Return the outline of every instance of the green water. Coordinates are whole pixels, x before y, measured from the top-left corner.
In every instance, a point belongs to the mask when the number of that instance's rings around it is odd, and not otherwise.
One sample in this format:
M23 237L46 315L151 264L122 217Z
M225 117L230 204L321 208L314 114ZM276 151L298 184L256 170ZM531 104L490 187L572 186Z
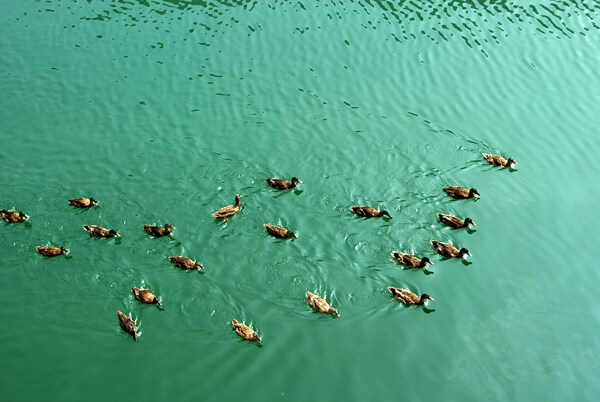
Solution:
M596 300L597 222L600 82L599 1L479 2L387 2L361 1L269 2L0 0L0 136L0 208L24 211L31 217L26 224L0 224L1 265L0 286L0 394L3 400L305 400L594 400L598 398L600 308ZM450 240L474 254L470 264L440 258L432 252L429 239ZM389 284L433 296L426 309L390 303ZM412 251L436 262L428 271L406 270L389 260L390 250ZM436 211L471 217L477 224L476 232L453 230L436 223ZM342 316L337 318L314 313L303 300L307 289L326 297ZM240 340L231 329L232 317L252 325L263 338L262 346ZM350 214L349 205L366 204L389 210L394 219L361 219ZM242 210L226 224L214 219L211 212L234 201L235 193L244 194ZM142 333L137 343L120 330L115 311L132 312ZM478 188L481 199L454 201L440 191L449 184ZM205 273L178 271L166 257L183 254L203 262ZM304 181L295 191L280 192L266 186L263 177L294 177ZM162 300L164 308L137 303L130 286L150 287ZM518 170L498 169L482 161L481 152L515 157ZM89 238L80 225L97 224L118 230L121 240ZM299 234L297 241L269 238L262 223L282 224ZM171 238L149 238L140 225L168 223L178 227ZM41 258L34 246L50 244L70 248L69 257ZM67 198L92 195L102 203L88 211L68 207Z

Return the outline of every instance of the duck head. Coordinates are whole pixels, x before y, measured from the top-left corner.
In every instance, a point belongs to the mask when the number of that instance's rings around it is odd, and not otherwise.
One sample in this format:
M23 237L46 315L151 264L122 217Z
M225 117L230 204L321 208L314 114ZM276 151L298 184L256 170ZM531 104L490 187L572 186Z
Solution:
M471 188L469 191L469 197L474 197L475 195L480 196L479 192L474 188Z
M423 257L421 260L421 265L425 266L425 263L429 263L430 265L434 265L434 263L427 257Z
M473 221L471 218L466 218L464 221L465 225L467 225L471 224L475 226L477 226Z
M429 295L425 293L426 294L422 294L422 296L420 298L420 302L424 302L425 298L426 299L433 301L435 300Z
M331 307L330 307L328 311L328 314L333 314L337 316L335 317L340 317L340 315L335 308Z
M390 218L392 218L388 211L386 210L382 210L381 213L383 215L385 215L389 217Z
M518 165L518 163L512 158L508 158L506 165L506 166L511 167L514 165Z
M113 229L110 229L109 234L110 232L110 235L114 236L121 237L120 234L116 233L118 232Z
M172 225L169 223L168 222L165 226L165 229L175 230L176 228Z
M300 183L304 183L301 181L296 177L292 177L291 181L293 184Z
M92 205L100 204L99 203L99 201L94 198L90 198L90 201Z
M67 254L70 253L70 249L69 251L66 247L60 247L61 250L63 254Z
M466 248L462 248L459 251L459 255L460 253L461 257L465 255L468 255L472 257L472 255Z

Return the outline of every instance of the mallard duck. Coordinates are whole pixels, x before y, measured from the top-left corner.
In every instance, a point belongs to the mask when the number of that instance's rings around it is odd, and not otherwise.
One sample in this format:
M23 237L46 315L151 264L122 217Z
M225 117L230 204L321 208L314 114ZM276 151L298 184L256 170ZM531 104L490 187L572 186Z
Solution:
M27 214L13 210L0 210L1 216L2 214L2 219L9 223L14 223L23 222L29 218Z
M119 319L120 325L123 330L132 336L134 340L137 340L137 336L138 336L136 323L131 317L131 312L129 316L127 316L123 313L121 311L117 311L117 315Z
M149 304L157 304L162 307L162 304L150 290L141 288L133 287L131 289L136 299L141 302Z
M234 215L240 210L241 206L240 198L244 196L237 194L235 198L235 205L229 205L224 207L213 213L213 216L217 218L224 218L226 222L227 220L228 222L228 218Z
M436 213L441 223L448 226L455 228L468 228L469 224L476 225L471 218L466 218L464 221L459 218L455 216L441 213Z
M497 155L485 153L482 153L487 162L496 166L512 167L514 165L518 165L518 163L512 158L505 159L504 157Z
M169 259L174 265L182 269L186 270L190 270L199 269L203 270L205 269L200 263L193 260L189 258L182 256L173 256L169 257Z
M393 294L394 298L406 305L423 305L426 299L433 301L435 300L432 297L425 293L419 297L413 292L407 289L396 288L388 285L388 290Z
M324 299L317 295L307 291L306 294L306 300L309 305L316 311L328 314L333 314L340 318L340 316L336 309L330 306Z
M384 210L380 211L370 206L364 206L356 205L351 207L350 206L350 210L356 214L362 217L381 217L384 215L389 216L387 217L392 218L388 211Z
M298 237L294 232L283 227L274 225L264 224L264 226L269 234L275 237L282 238L286 238L293 237L298 238Z
M101 226L93 225L82 225L83 228L89 233L91 237L98 237L109 238L114 236L121 237L115 230L111 229L110 230L105 228Z
M293 177L290 181L284 179L276 178L265 178L264 180L272 187L278 189L288 189L296 187L297 183L303 183L297 177Z
M452 186L444 188L442 190L452 197L456 199L466 199L475 197L475 195L480 195L475 188L468 189L463 187L455 186Z
M465 248L457 249L453 244L449 243L440 242L435 240L430 240L430 242L433 246L435 251L445 257L450 258L461 258L467 254L470 256L472 256L469 251Z
M66 254L70 252L67 248L63 247L43 246L36 246L36 250L43 256L50 257L58 256L59 255Z
M173 230L177 229L175 227L168 223L163 227L159 226L155 226L142 224L142 227L145 232L152 236L156 237L160 237L165 236L171 234L172 230Z
M434 264L428 257L424 257L421 259L411 254L401 252L397 251L392 251L391 254L393 259L401 264L406 266L410 268L425 268L427 263L434 265Z
M240 322L235 319L232 319L233 329L239 336L246 340L253 341L257 341L262 342L262 340L255 331L246 325Z
M88 208L99 203L99 201L93 198L79 197L81 198L73 198L68 200L69 204L78 208Z

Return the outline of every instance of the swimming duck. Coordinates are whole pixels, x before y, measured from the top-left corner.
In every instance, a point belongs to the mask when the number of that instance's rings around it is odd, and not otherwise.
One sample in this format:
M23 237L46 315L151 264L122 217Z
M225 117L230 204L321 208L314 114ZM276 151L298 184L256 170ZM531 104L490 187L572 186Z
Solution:
M317 295L307 291L305 295L306 295L306 300L309 305L316 311L328 314L333 314L340 318L340 316L336 309L330 306L324 299Z
M465 248L461 248L459 251L452 243L446 243L433 240L429 240L434 247L434 250L443 256L449 258L462 258L466 254L472 256L470 252Z
M237 194L235 198L235 205L229 205L222 208L211 215L217 218L224 218L226 222L227 220L228 222L228 218L234 215L240 210L241 206L240 198L244 196L241 196L243 195Z
M469 224L476 225L471 218L466 218L464 221L459 218L455 216L441 213L436 213L441 223L448 226L455 228L468 228Z
M475 188L468 189L463 187L455 186L452 186L444 188L442 190L452 197L456 199L466 199L475 197L475 195L480 195Z
M93 198L79 197L81 198L73 198L68 200L69 204L78 208L88 208L93 206L94 205L99 203L99 201Z
M290 181L284 179L276 178L265 178L264 180L272 187L278 189L288 189L296 187L297 183L303 183L297 177L293 177Z
M91 237L96 237L109 238L114 236L121 237L115 230L111 229L110 230L105 228L101 226L93 225L82 225L83 228L89 233Z
M428 257L424 257L420 259L415 256L414 255L397 251L392 251L391 254L394 260L410 268L425 268L427 263L434 265L434 264Z
M392 218L388 211L384 210L380 211L370 206L364 206L356 205L351 207L350 206L350 210L356 214L362 217L381 217L384 215L389 216L387 217Z
M36 250L43 256L50 257L58 256L59 255L66 254L70 252L67 248L63 247L43 246L36 246Z
M141 288L133 287L131 289L134 294L135 297L138 301L149 304L157 304L162 307L162 304L150 290Z
M123 330L132 336L134 340L137 340L138 333L137 332L137 327L135 322L131 317L131 312L129 316L127 316L123 313L121 311L117 311L117 315L119 319L120 325Z
M257 341L262 342L262 340L254 330L242 323L233 318L232 322L233 326L233 330L241 337L246 340L253 341Z
M14 223L23 222L29 218L27 214L13 210L0 210L1 216L2 214L2 219L9 223Z
M203 270L205 269L200 263L193 260L189 258L182 256L173 256L169 257L169 259L174 265L182 269L186 270L190 270L199 269Z
M155 226L142 224L142 227L145 232L152 236L156 237L160 237L168 235L172 232L171 231L176 229L175 227L168 223L166 224L165 224L164 228L160 226Z
M508 158L508 160L501 156L492 154L484 153L482 153L487 162L496 166L512 167L514 165L518 165L518 163L512 158Z
M269 234L275 237L282 238L286 238L293 237L298 238L298 237L294 232L283 227L274 225L264 224L264 225L266 229Z
M413 292L407 289L396 288L394 287L388 286L388 290L393 294L394 298L406 305L423 305L426 299L433 301L435 300L432 297L425 293L419 297Z

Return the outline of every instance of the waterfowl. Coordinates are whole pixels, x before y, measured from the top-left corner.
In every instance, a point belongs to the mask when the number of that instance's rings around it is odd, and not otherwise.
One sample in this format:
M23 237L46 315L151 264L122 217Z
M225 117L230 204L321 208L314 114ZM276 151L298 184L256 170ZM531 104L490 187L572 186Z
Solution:
M134 294L135 297L138 301L149 304L157 304L162 307L162 304L150 290L141 288L133 287L131 289Z
M58 256L59 255L66 254L70 252L67 248L63 247L43 246L36 246L36 250L43 256L50 257Z
M257 341L262 342L262 340L254 330L242 323L241 323L235 319L232 319L233 329L239 336L246 340L253 341Z
M397 251L392 251L391 254L393 259L401 264L406 266L410 268L425 268L427 263L434 265L434 264L428 257L424 257L421 259L411 254L401 252Z
M486 153L482 153L487 162L496 166L512 167L512 165L518 165L518 163L512 158L505 159L505 158L499 155L490 154Z
M388 211L384 210L380 211L370 206L364 206L356 205L351 207L350 206L350 210L356 214L362 217L381 217L384 215L389 216L387 217L392 218Z
M463 187L455 186L452 186L444 188L442 190L452 197L456 199L465 199L472 198L476 195L480 195L475 188L468 189Z
M423 305L426 299L433 301L435 300L432 297L425 293L419 297L413 292L407 289L396 288L388 285L388 290L393 294L394 298L406 305Z
M229 205L222 208L211 215L217 218L224 218L226 222L227 220L228 222L228 218L234 215L240 210L241 206L240 198L244 196L241 196L243 195L237 194L235 198L235 205Z
M123 330L132 336L134 340L137 340L137 336L138 336L136 323L131 317L131 312L129 316L127 316L123 313L121 311L117 311L117 315L119 319L120 325Z
M68 200L69 204L78 208L88 208L99 203L99 201L93 198L79 197L81 198L73 198Z
M105 228L101 226L93 225L82 225L83 228L89 233L91 237L98 237L109 238L114 236L121 237L115 230L111 229L110 230Z
M469 227L469 224L476 225L471 218L466 218L464 221L459 218L455 216L441 213L436 213L441 223L448 226L455 228L465 228Z
M340 316L336 309L330 306L324 299L317 295L307 291L306 294L306 300L309 305L316 311L328 314L333 314L340 318Z
M298 238L298 237L294 232L283 227L274 225L264 224L264 226L269 234L275 237L282 238L286 238L293 237Z
M163 227L159 226L155 226L142 224L142 227L145 232L152 236L156 237L160 237L168 235L174 230L176 229L175 227L168 223Z
M2 219L9 223L14 223L23 222L29 218L27 214L13 210L6 210L2 209L4 210L0 210L1 216L2 214Z
M204 267L198 262L186 257L182 256L172 256L168 258L174 265L182 269L186 270L190 270L199 269L204 270Z
M288 189L296 187L297 183L303 183L297 177L293 177L290 181L284 179L276 178L265 178L264 180L272 187L278 189Z
M440 242L435 240L430 240L430 241L434 248L434 250L443 256L449 258L462 258L466 254L472 256L470 252L465 248L457 249L453 244L449 243Z

